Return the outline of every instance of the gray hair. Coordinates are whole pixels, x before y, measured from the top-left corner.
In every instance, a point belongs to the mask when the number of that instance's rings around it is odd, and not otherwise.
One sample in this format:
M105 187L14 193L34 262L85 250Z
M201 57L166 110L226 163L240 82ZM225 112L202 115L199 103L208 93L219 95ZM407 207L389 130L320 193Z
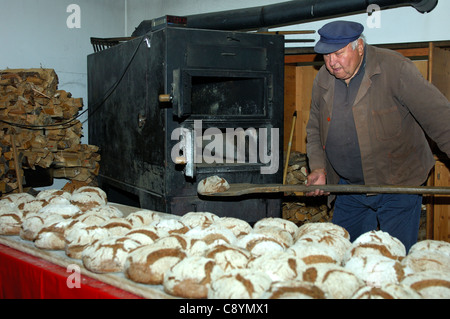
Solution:
M365 38L363 34L361 34L359 38L351 43L352 45L352 49L354 50L356 49L358 45L358 41L361 39L363 42L364 45L366 42Z

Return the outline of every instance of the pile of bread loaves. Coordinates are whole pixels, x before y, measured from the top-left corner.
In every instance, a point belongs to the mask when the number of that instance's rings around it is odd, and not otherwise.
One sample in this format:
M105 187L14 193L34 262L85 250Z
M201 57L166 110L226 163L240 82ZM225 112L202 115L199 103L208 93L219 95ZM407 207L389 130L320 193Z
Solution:
M335 299L354 298L408 299L419 298L450 298L450 242L427 240L416 243L407 254L405 248L399 240L382 231L373 231L363 234L351 244L348 232L343 228L328 222L305 224L299 227L292 222L281 218L263 218L252 226L241 218L221 217L209 212L189 212L182 216L172 216L142 209L126 215L115 206L108 203L106 195L100 188L85 186L71 192L59 190L43 190L35 196L23 193L7 195L0 200L0 235L20 236L23 240L32 241L37 248L49 250L64 250L68 257L81 260L85 268L96 273L124 273L129 280L146 285L157 285L172 296L186 298L331 298Z

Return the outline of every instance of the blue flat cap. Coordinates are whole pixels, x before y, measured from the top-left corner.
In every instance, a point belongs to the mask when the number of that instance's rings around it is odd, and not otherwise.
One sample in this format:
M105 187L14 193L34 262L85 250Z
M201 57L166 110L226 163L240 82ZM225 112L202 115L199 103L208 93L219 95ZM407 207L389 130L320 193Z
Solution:
M316 44L314 49L316 53L323 54L328 54L336 51L344 47L351 42L357 40L363 32L364 28L362 24L356 22L344 21L335 21L327 24L318 30L320 36L320 40Z

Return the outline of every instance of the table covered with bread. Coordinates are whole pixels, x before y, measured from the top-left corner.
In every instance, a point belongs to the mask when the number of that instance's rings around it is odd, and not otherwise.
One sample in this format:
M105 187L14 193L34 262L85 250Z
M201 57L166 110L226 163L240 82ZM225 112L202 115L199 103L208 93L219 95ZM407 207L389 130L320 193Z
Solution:
M72 191L46 189L33 196L27 193L16 193L3 196L0 201L0 259L12 254L30 264L40 261L60 268L61 290L76 291L73 281L78 271L83 279L79 284L109 290L106 294L90 292L79 298L158 298L263 299L295 298L302 299L332 299L371 298L396 299L450 298L450 242L422 239L407 252L399 240L382 231L371 231L350 242L348 232L343 228L328 222L310 223L299 225L281 218L263 218L252 225L238 218L217 216L212 212L188 212L180 216L167 214L108 202L105 192L97 187L85 186ZM2 268L0 282L7 283L6 277L17 277L17 270Z

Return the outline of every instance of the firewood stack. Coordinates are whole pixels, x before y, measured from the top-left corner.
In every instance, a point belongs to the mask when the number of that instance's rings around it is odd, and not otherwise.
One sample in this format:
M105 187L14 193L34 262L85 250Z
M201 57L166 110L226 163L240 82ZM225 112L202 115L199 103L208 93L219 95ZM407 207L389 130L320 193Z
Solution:
M327 222L331 221L331 213L326 204L326 197L306 197L301 193L297 194L285 194L282 209L283 218L290 220L300 226L301 225L310 222ZM307 173L307 160L306 155L298 152L294 152L290 154L286 178L286 184L305 184Z
M53 69L8 69L0 71L0 139L1 143L0 156L0 190L1 194L17 191L20 185L27 183L24 178L26 170L36 170L36 166L46 169L56 178L64 178L89 185L95 181L95 177L98 173L100 157L97 146L80 144L82 133L82 124L76 117L83 106L82 98L73 98L70 93L63 90L58 90L58 77ZM16 171L15 158L19 166ZM16 147L14 151L13 140Z

